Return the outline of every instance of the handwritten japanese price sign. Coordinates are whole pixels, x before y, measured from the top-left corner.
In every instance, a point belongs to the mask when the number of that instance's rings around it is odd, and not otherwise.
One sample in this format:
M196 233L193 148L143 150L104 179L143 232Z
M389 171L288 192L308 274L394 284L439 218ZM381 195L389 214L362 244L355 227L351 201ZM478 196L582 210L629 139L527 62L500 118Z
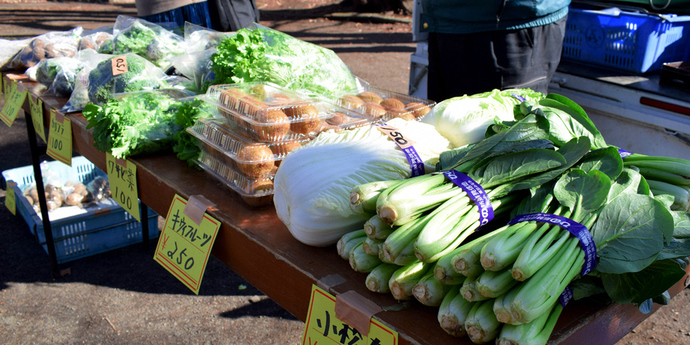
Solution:
M71 121L65 116L51 108L50 118L49 138L47 148L47 154L51 157L71 167L72 153L72 138Z
M33 101L33 97L29 96L29 102L32 120L35 131L43 141L47 143L48 141L46 140L45 131L43 120L43 103L41 99L37 97L35 102Z
M3 77L3 79L4 87L3 85L4 93L5 101L6 101L12 91L12 86L9 80L5 80Z
M201 282L220 224L217 220L205 213L207 208L215 206L202 196L191 196L188 202L179 195L175 195L166 218L164 227L160 235L154 259L196 294L198 294Z
M138 191L136 177L136 165L128 160L118 159L114 157L110 153L106 153L107 174L113 199L135 218L137 221L141 221L138 199Z
M12 181L8 181L7 184L7 188L5 198L5 205L10 211L13 215L16 215L16 200L14 190L14 188L12 187L16 186L16 183Z
M12 88L11 93L5 96L5 104L0 113L0 118L8 127L12 125L14 121L17 117L25 101L28 91L22 86L16 85ZM16 84L16 81L13 82Z
M328 345L332 344L349 345L398 345L398 334L375 319L370 320L369 332L366 336L362 334L354 328L336 318L335 316L336 298L317 286L313 284L308 314L306 322L302 345Z

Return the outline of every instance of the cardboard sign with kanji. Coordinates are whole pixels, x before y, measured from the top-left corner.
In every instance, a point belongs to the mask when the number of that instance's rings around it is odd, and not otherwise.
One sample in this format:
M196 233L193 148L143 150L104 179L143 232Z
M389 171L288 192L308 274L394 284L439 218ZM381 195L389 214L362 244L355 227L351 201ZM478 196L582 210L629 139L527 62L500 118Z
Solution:
M21 111L26 98L28 91L22 86L24 85L18 86L16 81L12 82L15 84L11 89L11 93L5 96L5 103L0 113L0 119L10 128L16 119Z
M398 345L398 336L397 332L384 325L376 319L370 319L369 332L366 336L353 327L336 318L336 298L317 286L313 284L307 319L305 323L305 327L302 345Z
M43 141L47 143L43 119L43 102L40 98L36 97L36 101L34 102L32 97L29 94L29 102L31 114L32 122L35 131Z
M175 195L166 218L164 227L160 235L154 258L161 265L196 294L198 294L202 278L218 231L220 227L220 222L209 215L205 212L208 207L214 207L202 196L192 196L189 201L178 195Z
M65 116L51 108L50 119L50 123L47 152L49 156L67 165L71 166L72 154L72 138L71 121Z
M113 199L137 220L141 222L138 198L138 192L136 174L136 165L130 161L113 157L111 153L106 153L107 174Z

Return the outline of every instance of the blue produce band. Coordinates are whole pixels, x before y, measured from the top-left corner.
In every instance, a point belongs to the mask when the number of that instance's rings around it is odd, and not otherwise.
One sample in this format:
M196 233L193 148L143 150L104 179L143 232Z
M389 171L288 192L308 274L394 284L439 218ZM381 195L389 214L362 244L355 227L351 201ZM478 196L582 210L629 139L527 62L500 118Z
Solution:
M526 101L526 98L523 97L517 94L513 93L511 93L512 96L522 102Z
M405 153L409 164L411 168L411 177L419 176L424 175L425 171L424 164L421 158L412 145L406 148L402 148L403 153Z
M465 174L455 170L443 171L443 174L454 183L454 184L463 189L478 207L479 213L480 227L486 224L494 218L494 211L489 197L481 185Z
M557 215L545 213L535 213L517 216L508 223L510 225L522 222L534 221L547 223L556 225L568 231L579 239L581 247L585 254L585 263L584 263L581 275L583 276L590 272L596 265L596 259L597 255L596 250L596 246L587 228L583 225L568 218Z
M398 146L406 156L411 169L411 177L421 176L425 174L424 162L413 146L415 142L408 137L406 137L398 128L384 124L376 124L375 127L385 134L398 145Z
M618 149L618 151L620 155L621 158L624 159L629 156L633 154L632 153L626 150L622 149Z
M573 298L573 292L572 287L571 289L568 285L559 297L559 301L564 308Z

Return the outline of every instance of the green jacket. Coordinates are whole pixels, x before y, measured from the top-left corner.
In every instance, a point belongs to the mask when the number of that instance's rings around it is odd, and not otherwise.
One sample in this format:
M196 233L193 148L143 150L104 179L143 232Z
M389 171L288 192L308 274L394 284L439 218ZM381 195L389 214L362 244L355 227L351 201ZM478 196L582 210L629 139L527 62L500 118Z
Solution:
M462 34L489 31L522 29L550 24L566 16L568 12L568 6L571 0L422 0L421 30L429 32Z

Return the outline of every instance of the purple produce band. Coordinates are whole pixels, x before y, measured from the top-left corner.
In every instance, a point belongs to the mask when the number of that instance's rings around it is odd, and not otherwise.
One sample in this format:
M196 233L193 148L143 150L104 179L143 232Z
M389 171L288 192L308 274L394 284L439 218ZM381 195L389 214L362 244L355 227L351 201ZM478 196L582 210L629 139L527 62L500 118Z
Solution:
M514 218L508 223L510 225L522 222L535 221L557 225L565 229L579 239L581 247L585 254L585 263L584 263L581 276L583 276L590 272L596 265L596 247L588 230L585 226L568 218L557 215L545 213L536 213L532 214L521 215Z
M425 174L424 162L423 161L412 145L408 146L401 145L399 142L392 138L401 149L406 156L411 169L411 177L421 176ZM384 123L382 124L376 124L373 126L379 127L383 127L388 125Z
M486 224L494 218L494 211L489 197L479 183L478 183L465 174L454 170L444 171L443 174L450 179L454 184L463 189L479 208L479 213L480 227Z
M526 101L527 100L523 97L519 95L512 93L511 94L512 96L522 102Z
M624 159L629 156L633 154L632 153L626 150L622 149L618 149L618 151L622 159Z
M559 300L562 306L565 307L573 298L573 290L568 285L560 296L559 295Z
M411 177L420 176L425 173L424 164L421 158L416 151L413 146L411 146L406 148L402 149L406 156L411 168Z
M564 217L552 214L542 213L535 213L518 216L511 220L508 224L514 224L522 222L535 221L544 222L560 226L568 231L579 239L581 247L585 254L585 261L581 275L583 276L590 272L596 265L596 247L587 228L583 225ZM566 287L559 298L561 305L564 306L573 298L573 292L570 287Z

